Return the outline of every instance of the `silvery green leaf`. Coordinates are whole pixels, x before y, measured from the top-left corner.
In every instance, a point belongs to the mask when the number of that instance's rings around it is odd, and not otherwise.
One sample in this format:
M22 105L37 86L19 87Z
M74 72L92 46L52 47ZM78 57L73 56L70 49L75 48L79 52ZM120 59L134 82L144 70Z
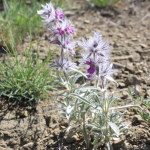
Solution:
M79 111L83 111L84 109L85 103L83 103L81 107L81 110Z
M113 122L108 122L109 126L113 129L117 136L119 136L119 129L116 124L112 123Z
M80 88L82 87L86 87L84 86L88 83L85 83L81 85Z
M74 106L69 105L66 110L66 117L69 121L70 115L71 113L74 108Z
M73 126L77 125L78 122L75 123L69 126L66 130L66 132L70 132L69 131Z
M106 144L108 148L108 150L113 150L113 148L110 141Z
M71 137L75 134L79 132L83 131L83 129L78 129L80 130L76 130L75 132L70 133L67 137L67 138Z
M103 109L102 108L98 106L99 107L95 107L95 109L102 111Z
M56 102L59 103L64 106L65 106L67 105L63 102L58 100L54 102Z
M95 108L95 106L87 100L86 99L82 97L77 94L73 93L69 94L69 95L77 98L91 106Z
M82 90L97 90L101 91L101 89L97 87L92 86L89 86L80 88L78 89Z
M95 128L99 128L99 126L95 125L97 124L91 123L90 122L85 125L88 126Z
M75 113L77 110L77 106L78 100L76 100L74 109Z
M92 150L97 150L97 148L105 141L101 140L98 144L94 145L94 149Z
M62 114L66 114L66 112L64 111L57 111Z
M98 134L102 134L101 130L98 130L95 129L91 130L91 132L98 133Z
M83 133L86 144L87 148L89 147L89 139L86 131L85 124L83 126Z
M124 105L126 106L116 107L111 107L110 110L114 110L126 108L131 107L138 107L143 110L143 108L141 106L137 105Z
M98 141L99 137L100 139L100 133L95 139L93 142L93 145L96 145Z
M78 70L74 68L71 68L72 70L77 72L81 74L82 75L87 78L86 74L85 74Z
M62 94L66 94L64 93L68 90L64 90L63 92L56 95L54 96L57 97L61 96L65 97L66 96Z
M99 98L99 97L95 91L94 94L99 105L101 104L101 102Z
M57 106L63 109L67 109L66 108L60 105L56 104L50 104L56 106Z

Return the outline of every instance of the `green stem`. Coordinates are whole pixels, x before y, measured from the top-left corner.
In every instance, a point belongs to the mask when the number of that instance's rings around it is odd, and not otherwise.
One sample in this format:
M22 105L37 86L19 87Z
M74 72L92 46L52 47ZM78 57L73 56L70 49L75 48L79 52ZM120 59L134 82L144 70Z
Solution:
M69 91L69 93L72 93L72 87L70 85L69 87L67 83L67 88ZM67 76L65 71L63 71L65 78L68 84L69 80Z
M108 117L107 104L106 106L107 103L105 95L106 91L105 92L104 90L103 95L105 106L105 112L106 124L106 136L108 132L108 128L107 130L108 127L108 125L107 121Z
M83 118L83 131L84 139L86 144L86 148L89 149L89 141L88 136L86 131L85 122L85 115Z
M96 86L98 89L98 80L96 80Z

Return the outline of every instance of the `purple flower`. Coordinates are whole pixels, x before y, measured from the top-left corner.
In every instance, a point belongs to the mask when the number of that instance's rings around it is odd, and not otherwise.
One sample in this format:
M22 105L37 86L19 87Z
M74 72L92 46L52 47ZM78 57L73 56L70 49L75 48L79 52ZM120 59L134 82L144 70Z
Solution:
M92 64L93 66L93 62L91 61L86 61L86 64L91 66Z
M65 26L64 23L56 23L56 25L51 27L52 28L48 28L48 29L51 33L49 37L52 37L62 35L66 32L63 31L65 30Z
M91 74L88 74L87 79L85 80L90 81L91 81L90 77L91 79Z
M90 66L90 68L86 71L90 74L92 74L96 71L95 70L94 66Z
M63 30L59 27L57 27L57 30L60 32L57 34L62 35L64 34L64 30Z
M68 58L64 59L63 60L60 56L60 58L55 58L55 64L49 67L50 68L58 68L58 71L62 70L68 72L70 72L73 68L77 69L78 67L77 68L76 63L71 62Z
M86 64L89 65L90 65L90 68L86 71L90 74L93 74L95 72L95 68L93 62L91 61L86 61Z
M96 71L97 73L100 64L106 63L108 61L104 58L106 57L98 56L96 54L95 59L87 57L88 54L84 53L85 54L81 54L83 58L80 62L80 66L85 66L87 70L88 73L91 74L92 74ZM87 67L91 66L90 67L90 68Z
M74 29L69 27L72 25L68 24L67 23L66 30L68 33L69 34L73 34L74 30Z
M64 14L60 14L58 13L63 11L60 9L59 8L59 12L57 9L55 10L56 18L61 19L64 17Z
M81 42L78 43L80 47L81 47L86 51L84 52L88 53L87 58L91 58L95 59L95 57L100 56L105 57L107 60L110 56L110 51L108 51L112 48L109 46L109 42L107 41L103 41L102 38L101 34L100 36L98 32L94 32L94 34L93 39L90 39L86 41L83 37L82 39L83 43Z

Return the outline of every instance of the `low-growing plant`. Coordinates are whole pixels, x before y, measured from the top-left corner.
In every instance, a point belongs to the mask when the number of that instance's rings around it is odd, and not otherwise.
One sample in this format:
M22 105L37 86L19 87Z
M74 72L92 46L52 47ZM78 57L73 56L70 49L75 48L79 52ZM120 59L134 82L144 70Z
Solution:
M135 93L130 90L132 89L128 87L128 92L130 96L132 101L134 100L134 104L136 100L137 102L137 100L142 102L149 110L150 108L150 100L148 96L147 99L145 99L141 96L135 95ZM137 113L138 114L146 121L149 123L150 123L150 113L148 113L148 112L143 110L143 111L137 109L136 111Z
M111 6L119 1L120 0L86 0L91 6L102 7Z
M18 55L16 49L11 49L11 53L8 48L8 46L6 50L7 54L3 62L0 62L0 91L2 96L5 96L6 99L15 103L19 103L21 106L25 106L29 105L33 108L41 99L46 98L48 93L51 88L53 88L53 84L52 83L54 79L54 77L52 77L52 71L47 69L48 67L49 62L52 58L52 51L49 51L49 55L44 62L41 62L37 56L37 54L33 55L32 49L32 45L31 44L30 48L25 50L25 56Z
M143 119L149 123L150 123L150 113L149 113L145 111L137 110L137 112ZM150 109L150 100L148 96L147 99L145 99L140 96L139 96L134 97L138 100L139 100L145 105L146 105L147 108Z
M61 48L60 56L55 59L55 63L48 68L56 68L57 76L55 76L56 80L56 83L63 87L64 91L56 95L56 101L55 105L61 108L60 114L61 112L67 120L68 118L69 126L66 131L70 131L72 127L80 128L74 132L71 133L67 136L69 137L79 132L83 133L84 141L85 139L86 148L96 150L100 146L106 144L109 150L113 149L111 142L112 138L118 137L127 129L127 125L124 125L121 117L124 113L119 112L117 110L125 108L134 107L142 107L135 105L128 105L117 107L113 107L114 102L119 99L114 97L114 91L110 96L108 93L107 88L109 80L115 82L117 82L110 76L118 70L112 68L112 64L109 60L110 56L110 50L111 48L108 41L103 41L102 36L98 32L94 32L93 39L85 40L83 37L83 42L78 42L78 45L84 49L84 51L82 54L82 59L79 64L87 69L84 74L75 63L70 60L69 61L70 55L74 57L75 53L74 49L76 46L76 42L72 41L74 31L76 30L72 22L65 17L61 8L54 9L52 2L43 6L42 4L43 10L38 11L37 13L42 16L44 25L48 25L50 33L51 44L56 44ZM81 79L83 75L86 79L86 83L80 85L76 83L80 77ZM91 140L90 139L91 135L94 136L93 146L90 147ZM89 86L87 82L95 82L95 86Z

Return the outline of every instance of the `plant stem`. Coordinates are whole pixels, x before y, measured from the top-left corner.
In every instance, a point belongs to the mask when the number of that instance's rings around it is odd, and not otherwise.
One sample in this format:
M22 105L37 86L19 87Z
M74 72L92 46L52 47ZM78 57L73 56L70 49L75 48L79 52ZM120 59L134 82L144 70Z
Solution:
M107 126L108 127L107 119L108 117L107 104L106 97L105 96L106 90L105 92L104 90L103 95L105 106L105 112L106 124L106 137L108 132Z
M89 141L88 136L86 131L85 122L85 115L83 118L83 131L84 139L86 144L86 148L89 149Z

